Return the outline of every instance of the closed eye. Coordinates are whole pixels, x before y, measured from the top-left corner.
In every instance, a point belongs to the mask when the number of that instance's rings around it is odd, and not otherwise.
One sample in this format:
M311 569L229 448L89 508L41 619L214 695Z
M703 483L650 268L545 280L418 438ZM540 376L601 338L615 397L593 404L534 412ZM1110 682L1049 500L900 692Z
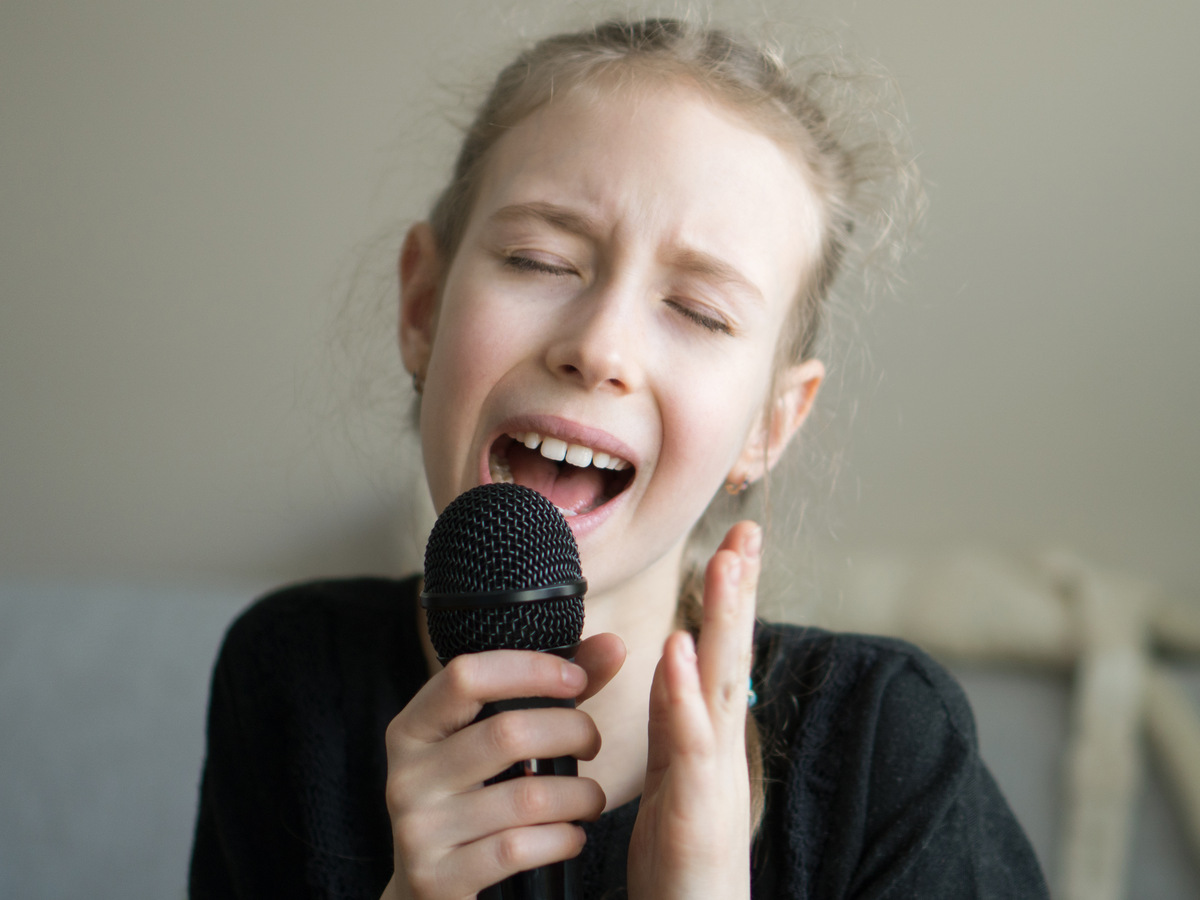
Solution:
M727 322L720 318L706 314L689 305L673 300L666 300L669 306L689 321L711 332L729 335L733 333L731 328Z
M565 266L559 266L531 257L514 254L508 254L503 257L503 264L510 269L522 272L531 272L561 276L575 275L575 270Z

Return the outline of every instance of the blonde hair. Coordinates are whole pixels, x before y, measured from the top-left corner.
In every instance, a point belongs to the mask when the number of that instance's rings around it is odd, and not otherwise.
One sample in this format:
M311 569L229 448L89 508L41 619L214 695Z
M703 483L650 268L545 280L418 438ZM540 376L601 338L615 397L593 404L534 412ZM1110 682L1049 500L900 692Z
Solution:
M885 251L894 256L901 242L894 240L906 191L893 191L892 206L878 203L879 195L871 186L890 178L915 184L915 170L904 157L903 142L873 134L859 137L865 117L831 118L827 94L846 83L844 66L829 55L807 59L802 78L788 66L780 53L720 30L678 19L654 18L634 21L610 20L585 30L548 37L531 46L500 72L464 137L450 182L436 199L429 218L440 255L448 262L456 254L472 210L490 150L502 135L552 99L570 91L626 87L653 79L683 81L736 111L796 155L818 200L822 230L817 258L798 293L776 347L775 375L813 354L821 324L823 305L852 250ZM725 498L712 503L689 538L679 606L680 623L697 632L706 546L712 534L723 532L717 521L729 517ZM746 746L751 779L752 819L756 830L764 810L763 761L760 737L753 716L747 715ZM866 209L874 206L876 227L864 246L852 242L872 216Z

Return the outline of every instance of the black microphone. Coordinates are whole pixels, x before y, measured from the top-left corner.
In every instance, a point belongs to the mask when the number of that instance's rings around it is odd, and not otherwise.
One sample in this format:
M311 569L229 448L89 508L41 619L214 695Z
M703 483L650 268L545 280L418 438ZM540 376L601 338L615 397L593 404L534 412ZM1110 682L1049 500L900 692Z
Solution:
M459 654L498 649L532 649L572 658L582 635L586 581L582 576L577 545L565 518L550 501L531 489L515 484L496 483L472 488L451 502L437 519L425 547L424 588L420 598L435 651L443 664ZM479 900L576 900L580 895L578 861L569 860L518 873L479 893ZM488 784L529 775L577 775L577 761L570 757L520 761L489 780ZM476 721L505 710L575 705L572 699L518 698L485 704Z

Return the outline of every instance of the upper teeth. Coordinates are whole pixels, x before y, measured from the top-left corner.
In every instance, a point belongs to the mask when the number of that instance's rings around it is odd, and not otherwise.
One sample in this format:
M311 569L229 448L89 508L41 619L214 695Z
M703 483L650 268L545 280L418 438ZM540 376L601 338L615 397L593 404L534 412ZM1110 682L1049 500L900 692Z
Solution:
M526 433L510 433L510 437L530 449L538 449L543 457L557 461L565 461L574 466L585 467L592 465L599 468L620 471L629 468L631 464L625 460L602 451L597 451L582 445L570 444L558 438L543 436L535 432Z

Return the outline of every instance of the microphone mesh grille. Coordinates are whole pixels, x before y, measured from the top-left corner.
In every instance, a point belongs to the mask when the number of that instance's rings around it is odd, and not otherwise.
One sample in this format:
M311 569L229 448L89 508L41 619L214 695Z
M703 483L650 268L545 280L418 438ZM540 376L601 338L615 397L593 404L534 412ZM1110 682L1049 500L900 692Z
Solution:
M525 590L571 583L582 577L577 547L568 523L550 501L531 489L515 484L488 484L469 490L450 503L435 522L425 549L425 593L430 594L472 594L511 590ZM431 639L440 658L447 659L462 653L496 649L544 650L577 644L583 627L583 600L578 596L531 602L518 602L482 609L427 609L427 621Z
M460 495L446 507L435 523L427 543L424 564L426 592L456 594L530 589L568 583L582 577L577 547L569 525L551 502L535 491L516 484L497 484L482 485Z
M431 641L440 659L449 659L462 654L498 649L545 650L569 646L578 642L582 632L584 615L582 598L577 596L475 609L427 609L427 623Z

